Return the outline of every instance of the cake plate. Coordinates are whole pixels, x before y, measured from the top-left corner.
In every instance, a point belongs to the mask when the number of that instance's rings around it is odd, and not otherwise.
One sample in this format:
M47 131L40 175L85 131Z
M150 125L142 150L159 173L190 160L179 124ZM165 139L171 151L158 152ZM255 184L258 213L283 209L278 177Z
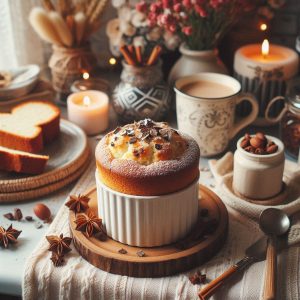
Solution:
M70 210L69 219L70 228L74 244L80 255L93 265L105 271L116 274L137 277L157 277L173 275L194 268L207 261L220 250L226 239L228 231L228 213L226 207L218 196L205 186L199 185L200 196L199 199L199 210L203 214L199 213L198 221L191 232L183 239L175 243L159 247L135 247L120 243L108 237L106 240L102 241L94 237L89 238L82 232L75 230L76 225L75 223L76 217L74 212ZM96 187L86 193L90 197L89 206L89 210L98 216ZM208 224L207 220L216 220L214 231L207 230L203 233L204 223Z
M60 126L60 134L58 138L50 144L45 146L45 149L40 154L49 155L49 160L43 173L38 175L18 174L19 173L0 171L0 203L21 201L35 198L43 196L55 191L65 186L78 178L86 169L90 156L90 152L86 134L76 125L66 120L61 119Z

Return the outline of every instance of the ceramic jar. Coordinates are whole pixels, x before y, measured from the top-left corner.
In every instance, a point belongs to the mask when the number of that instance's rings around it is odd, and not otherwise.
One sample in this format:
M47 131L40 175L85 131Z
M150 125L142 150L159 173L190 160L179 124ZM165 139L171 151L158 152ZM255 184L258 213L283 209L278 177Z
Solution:
M211 72L224 74L228 74L228 71L223 63L220 59L218 55L218 49L210 50L205 50L199 51L195 50L191 50L186 47L185 44L182 44L179 49L179 50L182 55L179 59L174 65L169 74L168 83L172 86L177 79L181 77L198 73L203 72Z
M169 89L163 80L163 76L160 62L152 66L135 66L129 65L125 62L123 62L123 70L121 74L121 82L116 87L112 96L112 104L121 122L131 122L140 120L146 118L150 118L156 121L162 120L166 115L169 110L171 101L171 94Z
M285 159L284 152L284 144L278 139L271 136L266 136L268 140L272 140L278 147L278 151L272 154L264 155L253 154L245 151L240 145L243 137L237 142L237 149L234 155L233 188L236 193L250 199L256 199L258 200L269 199L275 196L281 192L282 188L284 164Z

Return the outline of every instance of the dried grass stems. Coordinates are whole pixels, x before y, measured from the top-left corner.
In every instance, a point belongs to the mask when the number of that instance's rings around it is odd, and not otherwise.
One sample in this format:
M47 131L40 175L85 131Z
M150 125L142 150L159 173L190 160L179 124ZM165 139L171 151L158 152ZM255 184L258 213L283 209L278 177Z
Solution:
M90 36L92 34L101 26L100 17L104 10L108 0L59 0L55 1L51 0L42 0L42 7L36 7L31 10L29 17L30 24L42 39L55 45L71 48L79 47L85 44Z

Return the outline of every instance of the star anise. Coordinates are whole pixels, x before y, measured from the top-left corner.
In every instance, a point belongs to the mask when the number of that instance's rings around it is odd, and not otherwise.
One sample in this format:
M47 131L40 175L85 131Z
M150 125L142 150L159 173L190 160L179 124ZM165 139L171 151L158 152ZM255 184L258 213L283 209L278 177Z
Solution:
M193 275L189 277L190 282L194 285L197 284L204 284L206 281L206 274L202 274L199 270L197 271L193 274Z
M55 267L62 266L64 262L64 256L54 252L52 252L52 254L51 258L50 258L53 263Z
M77 215L75 222L77 226L76 227L75 229L86 233L88 237L90 237L95 233L103 231L102 225L102 221L101 219L96 217L93 213L89 212L88 215L84 215L84 214Z
M89 207L88 204L88 203L90 199L88 196L79 194L77 195L70 195L69 201L64 204L68 207L69 207L69 209L74 211L76 213L84 212Z
M48 241L50 245L49 249L48 250L58 254L59 255L63 255L71 251L70 245L72 240L72 238L68 237L63 237L63 234L60 234L60 236L56 236L52 235L50 236L46 236L46 238Z
M22 231L19 231L13 228L12 229L12 224L5 230L1 225L0 228L0 246L4 246L6 248L10 245L8 244L14 243L16 242L18 237Z

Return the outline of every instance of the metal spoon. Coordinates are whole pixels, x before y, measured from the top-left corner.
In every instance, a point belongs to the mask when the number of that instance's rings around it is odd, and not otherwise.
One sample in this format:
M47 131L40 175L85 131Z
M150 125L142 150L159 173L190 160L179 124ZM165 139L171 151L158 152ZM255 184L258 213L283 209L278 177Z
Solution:
M290 221L288 216L282 211L278 209L274 208L268 208L260 214L259 222L260 228L265 234L269 236L267 252L266 257L266 269L264 285L264 289L263 300L275 300L276 298L277 269L277 236L285 234L288 230L290 226Z

